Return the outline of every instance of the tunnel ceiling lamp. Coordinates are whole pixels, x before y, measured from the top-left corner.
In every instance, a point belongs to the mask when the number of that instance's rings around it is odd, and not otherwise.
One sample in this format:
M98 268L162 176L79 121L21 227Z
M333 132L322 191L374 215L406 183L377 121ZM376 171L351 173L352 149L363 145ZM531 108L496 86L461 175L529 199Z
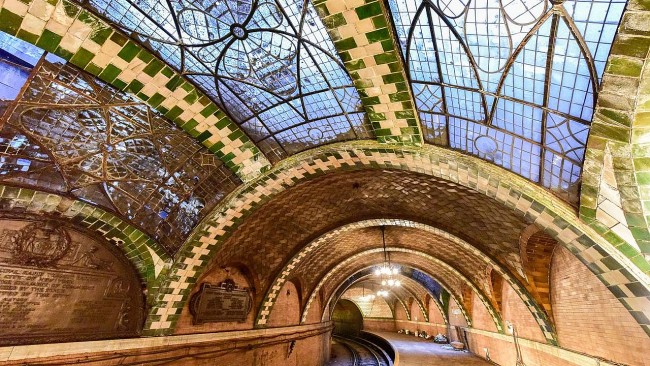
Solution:
M388 295L388 293L385 288L388 287L398 287L402 284L399 280L392 278L399 273L399 267L393 266L390 262L390 258L386 248L385 233L385 225L380 226L382 235L382 239L384 258L384 263L380 266L376 268L374 272L376 276L381 278L381 284L382 288L378 292L377 294L384 297Z

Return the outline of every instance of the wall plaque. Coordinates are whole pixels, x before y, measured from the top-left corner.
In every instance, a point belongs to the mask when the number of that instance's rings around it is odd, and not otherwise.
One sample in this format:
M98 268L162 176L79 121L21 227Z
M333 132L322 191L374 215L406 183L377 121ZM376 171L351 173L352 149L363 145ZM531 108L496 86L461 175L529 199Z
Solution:
M75 341L134 336L138 335L142 325L144 313L144 303L139 279L127 260L114 246L81 231L52 220L0 219L0 345L13 345L35 343Z
M190 311L193 316L193 324L199 324L214 322L244 322L251 309L252 300L248 289L242 289L237 287L233 280L228 279L220 284L213 284L205 283L201 284L200 290L192 297L190 304Z

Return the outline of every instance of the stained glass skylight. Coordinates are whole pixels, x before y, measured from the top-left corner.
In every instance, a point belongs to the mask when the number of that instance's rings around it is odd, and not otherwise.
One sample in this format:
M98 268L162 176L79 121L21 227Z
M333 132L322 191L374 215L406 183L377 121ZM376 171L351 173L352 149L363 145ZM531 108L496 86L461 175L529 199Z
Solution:
M21 88L25 83L31 71L44 53L43 50L29 43L9 35L0 31L0 116L2 115L3 101L11 101L17 96Z
M388 0L410 78L426 141L449 146L481 157L521 175L554 191L570 202L577 203L580 178L586 143L600 80L626 0L400 0Z
M276 161L291 154L312 146L329 142L372 137L362 109L359 96L335 51L334 46L312 4L307 0L168 0L78 0L87 8L102 16L157 53L163 59L199 86L241 126L271 160Z
M0 119L0 183L15 186L24 186L43 191L52 192L88 202L113 212L142 230L159 242L172 254L180 247L191 230L224 197L242 183L217 157L175 125L131 96L72 66L54 55L48 54L34 68L27 83Z

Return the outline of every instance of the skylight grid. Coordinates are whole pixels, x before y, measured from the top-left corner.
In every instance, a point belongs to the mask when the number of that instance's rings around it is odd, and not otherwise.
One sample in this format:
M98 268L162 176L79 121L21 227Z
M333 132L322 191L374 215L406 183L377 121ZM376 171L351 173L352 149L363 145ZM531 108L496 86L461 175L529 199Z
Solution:
M237 123L250 135L257 139L274 138L276 132L331 115L346 116L348 110L360 111L360 99L357 94L353 99L359 102L356 108L342 107L334 96L333 88L353 87L352 81L339 58L323 24L310 0L242 0L238 1L184 0L172 0L165 2L154 0L78 0L87 8L103 16L143 43L178 71L185 75L204 91ZM274 155L273 161L291 155L282 149L291 145L290 151L295 151L301 143L305 149L317 142L302 134L299 141L290 141L288 135L275 141L281 148L279 152L275 149L263 152ZM354 139L361 138L352 131L336 138ZM327 94L328 98L314 99L313 92ZM287 104L293 104L296 111L290 112ZM245 122L258 116L256 123ZM265 133L259 123L267 125Z
M416 102L425 130L425 139L431 143L447 145L491 161L544 186L557 193L571 203L576 204L586 140L600 81L626 1L622 0L571 0L561 1L533 0L387 0L389 5L406 64ZM493 145L494 154L481 153L476 147L477 140ZM449 142L444 139L440 119L449 125ZM422 84L443 85L444 95ZM434 105L440 107L441 118L431 114ZM437 103L440 97L445 103Z

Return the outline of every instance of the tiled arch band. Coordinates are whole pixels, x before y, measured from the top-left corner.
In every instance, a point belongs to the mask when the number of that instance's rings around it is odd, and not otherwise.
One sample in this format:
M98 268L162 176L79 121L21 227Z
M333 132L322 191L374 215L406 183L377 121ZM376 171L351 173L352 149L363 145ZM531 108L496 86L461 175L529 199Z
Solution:
M330 240L343 233L358 229L383 225L415 228L429 232L453 242L465 251L469 252L482 259L486 265L491 267L499 273L512 287L532 314L549 343L556 344L557 340L553 324L541 306L531 295L527 288L515 278L510 272L487 255L465 241L440 229L424 224L408 220L390 219L378 219L361 221L343 226L325 234L308 244L286 263L272 283L263 301L263 305L258 314L258 325L260 325L261 313L271 311L279 290L287 279L292 277L295 270L309 253L323 248Z
M370 169L391 169L411 171L450 181L484 194L534 222L547 233L571 250L605 284L630 311L640 324L650 333L650 294L647 275L623 253L577 218L574 210L549 192L514 174L479 159L446 149L429 145L418 148L403 147L396 148L374 142L359 141L329 145L298 154L281 162L271 170L237 189L214 210L193 233L180 252L176 263L163 287L157 306L153 309L148 326L153 334L166 334L173 328L182 308L189 297L192 285L205 269L225 239L253 212L278 194L297 184L331 172Z

